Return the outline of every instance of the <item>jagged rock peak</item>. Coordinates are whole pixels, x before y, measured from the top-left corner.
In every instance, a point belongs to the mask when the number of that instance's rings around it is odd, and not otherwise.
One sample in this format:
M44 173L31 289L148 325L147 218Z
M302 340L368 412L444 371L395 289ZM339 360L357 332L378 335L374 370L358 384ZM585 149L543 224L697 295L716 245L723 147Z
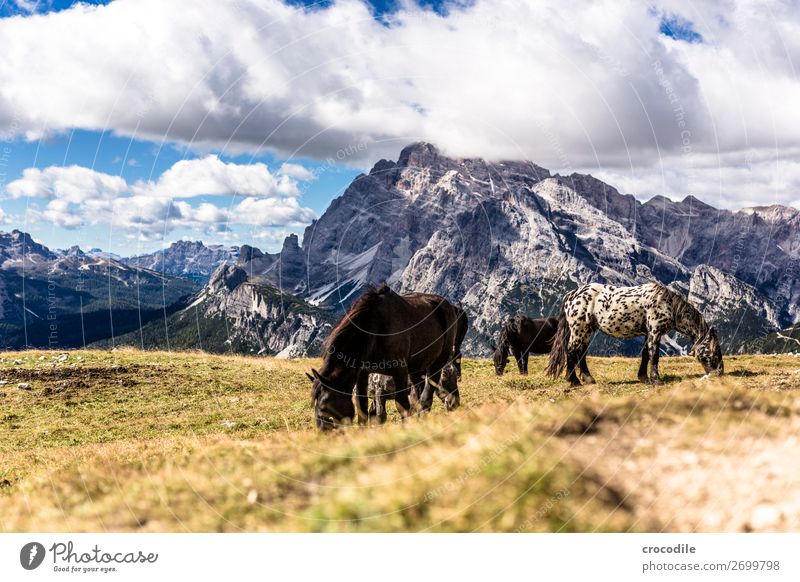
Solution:
M741 209L741 213L758 216L763 219L769 222L786 222L796 220L800 215L800 210L790 207L777 204L766 206L760 206L745 208Z
M691 205L692 209L705 210L718 211L718 209L714 207L699 199L692 195L687 195L681 202L686 205Z
M403 148L398 159L397 166L406 167L422 167L432 165L440 155L440 151L434 145L427 142L415 142Z
M246 272L241 268L235 265L223 264L218 267L214 272L211 277L208 284L208 288L214 291L225 289L230 292L235 289L240 285L247 281L248 277Z
M82 251L78 245L73 245L66 250L65 253L66 256L75 257L86 257L85 253Z
M297 234L292 233L285 237L282 248L283 251L294 251L299 249L299 240Z
M238 264L243 264L251 261L254 259L264 257L264 253L259 249L246 244L242 245L239 251Z
M15 258L22 258L23 254L32 255L39 255L50 259L54 259L58 256L47 247L34 241L29 233L14 229L10 233L0 232L0 253Z
M15 229L10 232L10 240L14 243L18 244L23 243L29 246L34 246L39 247L40 245L33 240L29 233Z
M205 248L204 242L200 241L179 240L172 243L169 248L173 250L188 249L200 249Z

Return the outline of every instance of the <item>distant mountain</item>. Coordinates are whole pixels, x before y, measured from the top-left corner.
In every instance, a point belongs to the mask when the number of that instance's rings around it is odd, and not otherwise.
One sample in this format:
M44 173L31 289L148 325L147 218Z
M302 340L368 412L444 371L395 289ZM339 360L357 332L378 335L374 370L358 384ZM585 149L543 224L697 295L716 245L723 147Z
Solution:
M338 316L370 284L385 280L397 290L437 292L464 305L473 321L466 345L468 353L486 355L503 320L518 311L534 316L557 315L564 292L581 284L597 281L620 285L633 285L656 280L674 287L696 304L719 329L726 349L737 352L748 340L797 322L800 293L800 212L786 207L751 208L735 212L716 209L689 195L679 203L657 196L644 204L589 175L559 176L529 162L488 163L480 159L456 159L445 157L431 144L419 143L404 148L397 161L380 160L367 175L360 175L305 232L302 243L288 238L281 252L271 256L246 246L239 256L248 280L270 283ZM640 344L599 338L592 347L598 353L636 353ZM682 349L686 341L667 339L667 349Z
M96 258L108 258L118 260L123 260L122 256L118 254L105 251L99 248L93 248L86 252L87 255Z
M235 262L239 248L220 245L205 245L199 241L182 241L173 242L167 249L160 250L153 253L121 259L124 263L132 266L146 269L171 276L187 278L201 284L206 283L214 270L221 265Z
M17 348L28 346L60 348L82 346L100 339L126 333L164 312L171 305L198 288L192 282L129 266L111 258L87 255L76 247L57 253L36 242L26 233L16 230L9 233L0 232L0 348Z
M29 234L15 229L10 233L0 231L0 269L22 267L24 262L34 265L54 260L58 258L58 254L51 251L46 247L34 241Z
M800 355L800 324L796 324L788 328L776 331L760 337L747 341L742 347L743 353L759 353L763 354L790 353Z
M115 345L132 345L146 349L198 349L218 353L226 352L267 354L282 357L316 356L320 354L322 343L331 329L334 318L330 312L311 305L268 284L250 280L241 265L222 265L217 269L209 282L188 305L163 318L152 322L140 329L115 339ZM104 341L97 345L106 346L110 342Z

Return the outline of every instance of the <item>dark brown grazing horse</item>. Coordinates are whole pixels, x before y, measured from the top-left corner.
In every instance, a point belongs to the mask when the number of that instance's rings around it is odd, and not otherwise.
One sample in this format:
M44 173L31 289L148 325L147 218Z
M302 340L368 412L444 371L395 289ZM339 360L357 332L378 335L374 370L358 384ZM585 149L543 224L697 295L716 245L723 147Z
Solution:
M497 345L494 349L493 359L496 375L502 375L507 364L509 352L513 354L521 374L528 375L528 359L530 354L549 354L558 328L558 318L553 317L533 319L523 315L519 314L508 320L501 331Z
M312 402L317 426L323 431L352 420L357 412L352 397L354 385L356 389L359 420L368 419L368 402L367 389L369 373L378 373L392 376L396 387L395 401L405 414L409 414L408 383L409 377L420 400L432 398L431 388L425 380L426 375L437 386L440 381L441 370L450 363L454 352L458 313L455 307L441 296L431 294L413 293L400 296L385 285L369 290L356 300L332 331L324 346L324 357L321 371L313 370ZM378 418L385 417L378 399Z

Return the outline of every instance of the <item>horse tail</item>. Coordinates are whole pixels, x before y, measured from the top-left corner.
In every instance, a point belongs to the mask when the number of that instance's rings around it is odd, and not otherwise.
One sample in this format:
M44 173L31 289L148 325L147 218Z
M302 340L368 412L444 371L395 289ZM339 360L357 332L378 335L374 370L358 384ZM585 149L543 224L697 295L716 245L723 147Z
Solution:
M469 324L469 321L465 311L461 306L456 306L457 319L456 330L456 334L454 346L453 363L455 366L458 378L461 378L461 364L462 356L461 347L467 333Z
M566 367L568 345L570 337L570 330L566 315L565 308L567 299L565 300L559 316L557 330L553 342L549 356L549 360L546 373L553 378L557 378Z

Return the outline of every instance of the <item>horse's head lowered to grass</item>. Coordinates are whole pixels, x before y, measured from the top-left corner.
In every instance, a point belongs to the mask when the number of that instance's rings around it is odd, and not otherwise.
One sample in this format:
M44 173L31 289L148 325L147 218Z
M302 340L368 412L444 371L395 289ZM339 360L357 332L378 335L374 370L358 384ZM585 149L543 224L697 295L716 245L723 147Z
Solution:
M312 382L312 401L316 425L321 430L330 430L339 425L352 422L355 415L355 407L353 401L353 386L352 377L338 383L336 378L325 377L316 370L312 368L312 374L306 374Z
M725 371L722 356L722 352L715 328L711 327L697 339L691 349L690 354L695 356L702 366L707 374L721 374Z
M503 335L498 346L493 346L493 363L496 375L501 376L503 374L508 361L509 351L509 345L504 335Z

